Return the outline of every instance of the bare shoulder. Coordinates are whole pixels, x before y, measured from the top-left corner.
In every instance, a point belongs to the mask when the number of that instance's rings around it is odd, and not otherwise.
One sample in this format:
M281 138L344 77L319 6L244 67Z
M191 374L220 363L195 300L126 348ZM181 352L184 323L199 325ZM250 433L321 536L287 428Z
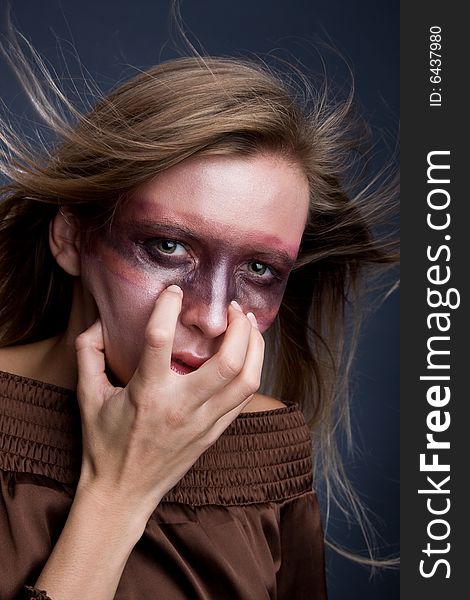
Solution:
M13 347L4 347L0 348L0 371L3 371L22 375L23 367L27 359L26 354L21 346L15 346Z
M241 412L257 412L269 410L273 410L279 408L284 408L286 405L281 401L269 396L262 394L256 393L253 398L244 408Z
M69 388L73 387L73 381L70 373L70 369L59 368L56 356L60 356L63 363L65 355L64 350L54 352L57 337L27 344L0 348L0 371L10 373L63 387Z

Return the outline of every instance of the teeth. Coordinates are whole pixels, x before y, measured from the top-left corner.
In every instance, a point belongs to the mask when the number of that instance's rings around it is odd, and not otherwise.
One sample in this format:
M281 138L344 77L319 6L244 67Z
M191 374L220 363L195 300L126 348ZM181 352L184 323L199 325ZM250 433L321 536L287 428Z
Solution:
M172 359L171 369L176 372L180 374L186 374L188 370L193 371L194 369L193 367L176 359Z

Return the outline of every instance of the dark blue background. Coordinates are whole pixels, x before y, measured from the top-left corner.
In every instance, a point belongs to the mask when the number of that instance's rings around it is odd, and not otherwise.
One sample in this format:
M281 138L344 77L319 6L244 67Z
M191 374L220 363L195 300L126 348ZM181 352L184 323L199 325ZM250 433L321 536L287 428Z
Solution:
M373 0L290 0L283 2L271 0L186 0L182 5L182 14L187 25L209 54L253 52L263 55L276 48L280 56L296 56L308 68L318 72L321 67L314 46L319 37L326 42L329 38L352 63L358 98L375 132L378 142L378 163L397 138L399 103L399 3L395 0L377 2ZM71 76L80 75L72 54L75 46L82 63L105 90L133 72L128 66L144 67L174 55L168 36L168 0L82 0L74 2L14 0L13 20L34 45L56 68L60 77L67 74L57 41L58 36ZM355 434L362 450L354 461L346 457L348 469L362 496L377 517L374 521L384 539L383 552L387 554L398 549L399 531L399 447L398 298L394 294L368 320L364 329L354 372L352 408ZM327 552L329 600L395 599L399 597L398 572L386 572L371 580L367 570ZM22 95L5 65L0 65L0 93L4 102L18 116L30 115ZM330 531L338 541L359 550L365 546L357 530L348 528L339 515L333 513ZM328 60L330 74L341 80L345 72L345 66L330 53Z

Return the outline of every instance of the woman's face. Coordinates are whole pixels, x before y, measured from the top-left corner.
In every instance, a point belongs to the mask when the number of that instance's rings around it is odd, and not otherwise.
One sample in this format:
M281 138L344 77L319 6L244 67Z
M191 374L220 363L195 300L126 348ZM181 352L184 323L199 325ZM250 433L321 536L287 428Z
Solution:
M159 294L170 284L178 284L184 291L182 310L176 327L173 355L176 359L183 352L192 356L195 363L205 361L219 349L226 330L228 305L232 299L237 300L245 313L251 310L256 315L260 330L265 331L276 317L291 268L296 258L307 217L309 193L307 180L300 169L277 155L259 155L250 157L230 156L211 156L191 158L167 170L140 189L121 208L116 215L111 232L96 241L91 252L82 254L82 281L94 298L102 321L107 362L112 372L123 385L128 382L137 366L142 349L146 325ZM190 371L174 361L171 368L180 373Z

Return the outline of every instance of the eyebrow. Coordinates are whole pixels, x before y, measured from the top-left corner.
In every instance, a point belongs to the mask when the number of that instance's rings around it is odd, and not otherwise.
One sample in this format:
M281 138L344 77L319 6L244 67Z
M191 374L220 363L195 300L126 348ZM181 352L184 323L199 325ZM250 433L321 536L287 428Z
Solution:
M193 230L181 224L177 224L165 218L162 218L157 221L144 219L135 220L131 220L131 224L135 226L149 234L155 234L156 230L165 232L171 237L183 236L197 243L201 243L201 238L193 232ZM240 250L254 252L259 256L268 260L273 260L286 269L291 269L294 265L296 261L296 257L291 256L286 250L279 248L262 249L254 245L240 246ZM217 240L217 236L209 235L215 240Z

